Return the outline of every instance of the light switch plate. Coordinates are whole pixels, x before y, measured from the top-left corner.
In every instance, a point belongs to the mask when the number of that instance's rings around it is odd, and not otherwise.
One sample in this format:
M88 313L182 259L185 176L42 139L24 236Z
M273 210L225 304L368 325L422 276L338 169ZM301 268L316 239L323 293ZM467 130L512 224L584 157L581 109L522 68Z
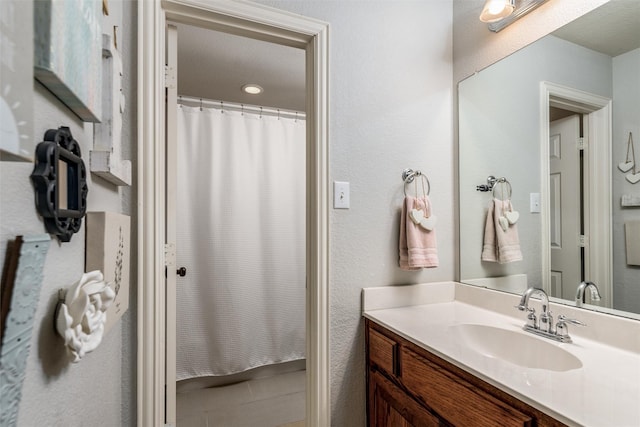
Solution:
M349 182L344 182L334 181L334 209L349 209L350 204Z
M530 193L530 212L533 213L539 213L541 212L540 201L540 193Z

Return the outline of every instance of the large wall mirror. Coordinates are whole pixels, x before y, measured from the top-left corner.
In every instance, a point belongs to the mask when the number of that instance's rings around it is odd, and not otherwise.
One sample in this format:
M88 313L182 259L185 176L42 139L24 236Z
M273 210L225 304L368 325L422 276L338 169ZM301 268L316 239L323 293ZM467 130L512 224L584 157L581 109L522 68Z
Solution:
M578 285L583 281L595 281L600 291L601 301L585 300L589 308L640 318L640 267L634 259L640 237L634 227L640 228L640 205L640 176L640 3L636 1L611 1L459 83L458 89L459 107L460 281L520 294L528 287L541 287L558 302L575 303ZM522 260L502 263L482 260L487 212L494 198L509 198L513 209L520 213L516 223ZM488 175L507 179L510 185L495 183L495 191L478 191L478 186L487 184ZM507 250L515 237L512 232L506 239L496 238L495 245ZM635 173L628 154L630 133L635 144Z

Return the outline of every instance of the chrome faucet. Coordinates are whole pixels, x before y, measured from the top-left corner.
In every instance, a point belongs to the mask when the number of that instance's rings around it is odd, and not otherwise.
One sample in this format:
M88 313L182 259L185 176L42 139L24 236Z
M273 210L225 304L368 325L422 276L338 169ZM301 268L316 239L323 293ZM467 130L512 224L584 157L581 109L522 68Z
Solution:
M576 300L576 307L582 307L586 300L586 289L590 290L591 301L601 301L601 296L597 287L593 282L588 281L584 281L580 283L577 289Z
M553 319L551 313L548 308L549 306L549 301L548 296L543 289L530 287L526 290L522 296L519 305L515 307L521 311L525 311L529 312L527 324L535 329L539 329L545 331L552 332L553 327L552 322ZM542 304L542 312L539 319L536 318L535 313L535 309L531 308L528 306L530 298L536 295L540 297Z
M514 306L519 310L528 312L527 321L523 328L525 331L558 341L565 343L573 342L568 334L568 324L572 324L580 326L587 326L578 320L566 318L564 315L560 315L557 325L553 325L553 317L549 307L549 297L543 289L530 287L522 295L519 305ZM529 299L534 296L538 296L542 303L542 312L539 319L535 316L535 309L529 307Z

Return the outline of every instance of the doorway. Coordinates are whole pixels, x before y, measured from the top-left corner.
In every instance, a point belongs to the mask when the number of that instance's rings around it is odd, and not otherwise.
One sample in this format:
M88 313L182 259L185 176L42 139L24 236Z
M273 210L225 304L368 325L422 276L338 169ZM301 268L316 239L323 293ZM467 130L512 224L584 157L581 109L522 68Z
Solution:
M165 140L165 126L170 125L164 116L165 90L172 85L171 69L165 64L165 25L168 20L245 36L304 49L306 58L307 137L306 166L306 261L307 269L306 308L307 356L305 417L307 425L329 425L329 419L328 258L328 101L327 97L328 75L328 25L321 22L258 5L210 0L194 6L190 1L168 0L161 2L139 2L139 100L138 176L139 180L138 229L138 292L139 305L138 316L138 421L140 425L174 425L175 393L164 393L172 382L168 361L175 352L175 337L171 328L172 318L166 307L175 288L171 286L168 273L165 286L165 272L176 271L175 243L166 239L167 222L164 208L171 191L167 191L165 168L167 154L159 142Z
M182 274L176 281L176 425L206 425L212 427L235 425L304 425L305 407L305 198L305 128L305 61L304 50L171 22L168 29L177 39L177 54L169 51L168 58L177 57L176 74L178 99L176 148L166 162L176 162L176 198L168 197L167 220L176 224L176 263ZM263 92L251 96L241 89L255 83Z
M610 308L612 303L611 264L611 181L610 162L611 140L611 100L594 94L547 82L541 82L541 173L542 203L546 208L542 210L543 287L548 294L562 299L575 300L575 292L580 281L587 280L596 283L603 297L599 304ZM573 177L571 185L560 184L560 172L556 161L562 151L572 153L567 173ZM573 135L567 138L573 140L563 147L557 125L562 125ZM551 127L552 113L560 114L554 122L556 126ZM565 255L559 253L564 249L568 249Z

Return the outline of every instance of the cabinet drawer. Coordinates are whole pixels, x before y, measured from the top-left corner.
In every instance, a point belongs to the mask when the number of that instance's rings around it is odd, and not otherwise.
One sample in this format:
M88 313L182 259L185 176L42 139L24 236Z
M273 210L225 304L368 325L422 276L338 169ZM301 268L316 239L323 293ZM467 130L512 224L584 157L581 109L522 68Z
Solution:
M373 363L383 370L390 374L394 375L398 372L395 368L397 365L397 343L391 339L383 335L372 329L369 329L369 357L372 363Z
M477 426L530 426L534 424L531 417L483 392L456 375L445 370L408 349L403 348L401 353L402 375L402 382L409 391L451 424L458 426L472 425Z

